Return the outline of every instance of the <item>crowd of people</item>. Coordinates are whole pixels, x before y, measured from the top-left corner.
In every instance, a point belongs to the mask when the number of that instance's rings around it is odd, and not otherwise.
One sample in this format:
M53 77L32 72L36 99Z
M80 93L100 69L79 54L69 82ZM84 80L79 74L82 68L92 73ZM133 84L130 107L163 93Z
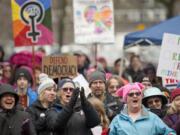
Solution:
M0 71L1 75L0 82L0 135L176 135L180 135L180 87L178 83L177 88L170 90L162 86L162 82L161 78L156 76L156 69L154 65L148 63L144 68L138 55L132 55L129 61L129 66L127 67L121 66L124 62L119 58L115 61L112 68L108 68L106 60L102 57L97 59L97 65L91 66L90 60L87 55L80 51L77 51L72 54L77 57L78 71L77 75L83 75L88 83L90 91L88 94L86 88L81 87L81 81L79 86L74 82L72 77L63 77L56 79L51 78L46 74L41 72L41 68L37 66L33 69L26 64L20 65L14 65L9 61L3 61L4 52L0 55L1 67ZM122 74L120 74L120 68L122 68Z

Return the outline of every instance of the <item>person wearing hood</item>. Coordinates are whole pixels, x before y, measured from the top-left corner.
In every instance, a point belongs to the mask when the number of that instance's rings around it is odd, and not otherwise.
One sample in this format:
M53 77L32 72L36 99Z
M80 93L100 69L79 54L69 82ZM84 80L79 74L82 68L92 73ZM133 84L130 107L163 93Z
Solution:
M85 95L84 90L85 89L81 88L81 93L79 89L80 88L76 88L74 83L71 79L67 78L58 81L58 89L57 94L58 100L56 104L47 112L47 119L48 129L52 131L54 131L55 134L60 135L92 135L91 128L92 128L100 124L100 119L97 112L96 111L86 98ZM79 101L78 103L78 98L80 92L80 103Z
M165 97L159 88L155 87L152 87L145 89L143 93L144 93L144 96L142 100L142 104L146 107L150 109L150 111L154 113L160 117L162 119L166 114L167 110L167 106L166 106L168 102L167 98Z
M142 84L137 82L135 83L131 83L127 84L117 91L117 95L123 95L123 99L126 104L124 107L124 108L112 121L110 125L110 130L109 135L176 135L175 131L167 126L158 116L151 112L146 109L142 104L142 98L143 96L142 91L144 88Z
M17 109L17 105L19 100L19 96L17 94L14 90L12 86L8 84L2 84L0 87L0 127L1 135L36 135L36 133L33 125L29 115L28 113Z
M39 76L40 84L38 88L38 99L29 107L28 107L26 111L30 113L31 116L36 129L37 135L50 135L51 133L51 132L47 130L46 125L46 112L51 106L51 105L54 101L56 97L56 84L53 79L49 78L47 74L43 73L42 72Z

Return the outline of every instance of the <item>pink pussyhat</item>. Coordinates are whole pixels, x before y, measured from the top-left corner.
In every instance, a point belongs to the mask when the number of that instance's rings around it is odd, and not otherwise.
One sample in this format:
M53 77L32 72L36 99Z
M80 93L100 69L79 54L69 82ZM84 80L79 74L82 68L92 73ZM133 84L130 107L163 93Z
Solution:
M127 94L132 90L137 90L141 92L142 92L142 91L144 88L143 84L139 83L140 82L136 82L134 83L129 83L117 90L116 94L121 97L123 97L123 101L126 102L127 98Z

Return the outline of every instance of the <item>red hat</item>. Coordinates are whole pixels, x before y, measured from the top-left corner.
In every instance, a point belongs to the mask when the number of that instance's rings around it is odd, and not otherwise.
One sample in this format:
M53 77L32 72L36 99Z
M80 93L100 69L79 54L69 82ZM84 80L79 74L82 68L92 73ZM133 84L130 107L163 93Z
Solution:
M179 96L180 94L180 88L178 88L174 89L171 93L171 101L173 101L175 97Z

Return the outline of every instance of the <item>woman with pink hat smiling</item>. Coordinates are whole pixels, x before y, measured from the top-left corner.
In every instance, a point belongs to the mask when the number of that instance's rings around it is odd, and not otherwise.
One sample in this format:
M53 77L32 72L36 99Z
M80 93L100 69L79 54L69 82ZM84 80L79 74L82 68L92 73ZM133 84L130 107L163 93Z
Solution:
M176 135L176 133L170 128L156 115L147 110L142 104L142 99L143 97L142 92L143 88L144 88L142 84L137 82L135 83L130 83L124 86L120 89L117 91L117 95L122 95L123 99L126 104L124 107L124 108L112 121L110 125L110 130L109 135L155 135L159 134L164 135Z

